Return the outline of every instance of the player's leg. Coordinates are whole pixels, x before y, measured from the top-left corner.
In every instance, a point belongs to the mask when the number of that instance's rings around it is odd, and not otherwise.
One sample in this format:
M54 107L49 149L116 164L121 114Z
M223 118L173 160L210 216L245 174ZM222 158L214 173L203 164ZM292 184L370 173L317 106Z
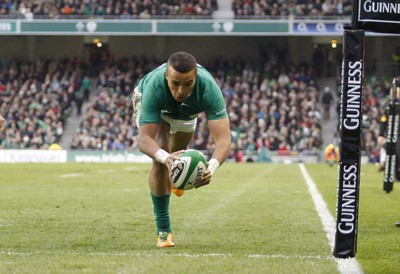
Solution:
M153 166L150 175L150 187L157 229L158 238L157 243L157 247L173 247L174 245L170 220L169 209L170 194L172 185L169 178L169 173L166 166L155 161L153 161ZM157 136L156 140L160 147L170 152L181 150L186 148L193 136L193 133L177 132L173 134L169 134L169 125L162 120L160 131ZM182 190L182 193L174 193L178 196L184 195ZM176 191L177 189L172 190Z
M173 247L174 245L170 220L169 211L170 194L172 185L169 177L169 173L166 166L155 161L153 161L153 166L150 175L150 186L157 229L158 238L157 243L157 247ZM177 150L185 149L193 136L193 133L177 132L173 134L169 134L169 125L162 120L160 131L157 137L157 141L160 147L170 152L179 151ZM183 195L183 190L181 194L173 192L177 195Z
M193 137L194 133L195 132L181 132L179 131L175 133L170 135L170 143L171 151L173 152L175 151L187 149L188 144L189 144Z
M153 203L158 233L158 247L167 247L174 246L171 229L169 213L169 203L172 184L169 177L169 172L165 165L153 162L153 168L150 175L150 187L152 194ZM192 138L196 124L196 119L189 121L175 120L163 115L160 116L162 117L160 130L156 140L160 146L160 147L169 152L174 152L186 148ZM172 189L177 196L183 195L183 193L175 193L176 189ZM163 180L161 185L159 180ZM154 194L158 194L161 196L155 196Z
M174 246L170 223L169 208L169 204L171 188L171 185L168 174L168 170L166 166L158 162L153 160L151 170L149 176L149 183L150 193L153 205L153 209L157 230L157 247L172 247ZM169 133L170 127L165 121L161 121L160 127L155 140L160 147L167 151L170 151L169 142ZM134 114L133 115L137 125L139 125L139 120L141 109L141 94L136 86L132 99Z
M165 165L153 160L152 167L150 173L149 184L150 190L153 194L158 195L166 195L170 193L171 189L169 182L169 175L167 167ZM169 126L165 121L161 121L159 130L156 136L155 140L160 147L161 148L168 152L171 152L171 148L169 145L170 134L169 131Z
M169 207L171 188L168 169L165 165L153 160L149 178L149 186L153 205L153 209L157 230L157 247L174 247L169 211ZM160 128L155 140L160 147L166 151L170 151L169 142L169 125L165 122L161 120Z

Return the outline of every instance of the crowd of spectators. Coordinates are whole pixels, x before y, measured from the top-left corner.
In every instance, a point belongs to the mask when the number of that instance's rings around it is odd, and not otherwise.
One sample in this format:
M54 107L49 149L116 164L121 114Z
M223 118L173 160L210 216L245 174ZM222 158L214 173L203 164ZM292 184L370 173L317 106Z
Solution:
M136 0L86 0L82 1L74 0L46 1L32 1L28 0L16 1L8 1L0 0L0 16L19 17L30 19L35 18L48 18L52 19L63 18L90 18L92 17L129 19L142 18L144 19L152 17L171 17L178 16L182 17L195 16L206 16L210 17L213 12L218 9L217 0L211 0L146 0L142 1Z
M380 122L381 118L385 113L385 111L390 99L389 95L391 86L391 79L378 79L372 78L372 81L368 81L364 88L363 107L363 125L361 150L365 152L368 157L370 162L379 163L380 144L378 144L378 139L380 132Z
M304 64L285 66L271 58L261 63L247 63L240 59L234 60L233 65L237 69L233 71L231 62L219 61L216 77L221 87L227 103L227 108L231 123L233 142L232 157L241 162L243 154L249 154L266 150L282 155L288 155L300 153L311 154L316 153L321 149L322 143L321 118L318 101L319 91L314 78L315 72L310 65ZM213 145L209 140L207 144L199 142L206 138L195 136L195 148L200 149L205 146ZM200 119L200 124L205 123L205 119Z
M35 1L25 0L20 1L10 0L8 1L0 0L0 16L4 17L33 19L34 18L48 18L52 19L63 18L90 18L97 17L104 18L135 19L140 18L144 19L153 18L211 18L213 12L218 10L218 0L161 0L163 1L149 0L140 1L136 0L86 0L82 1L74 0L47 1L39 0ZM275 0L232 0L231 5L231 9L237 19L246 18L268 18L283 17L287 18L291 16L313 18L319 18L329 16L346 16L351 15L352 9L352 1L348 0L293 0L289 1Z
M319 18L329 16L349 16L352 12L352 1L348 0L293 0L289 1L273 0L275 1L267 0L256 0L252 1L244 0L232 0L232 9L234 12L236 18L252 18L257 17L261 18L270 17L272 18L277 17L296 17Z
M56 60L52 59L40 59L32 62L15 59L8 61L2 60L0 64L0 111L7 121L7 125L4 131L0 132L0 147L7 149L47 149L53 144L59 142L64 130L64 125L71 109L71 105L76 101L76 96L80 91L81 82L83 77L82 72L83 70L81 61L77 59Z
M103 66L99 74L96 95L89 103L85 114L85 118L77 130L71 145L72 149L120 150L129 149L137 149L135 141L137 133L137 128L134 119L132 119L133 110L131 98L133 89L137 84L139 79L147 72L159 65L157 60L144 57L123 58L118 60L111 54L107 54L103 61Z
M286 155L302 152L307 153L318 152L322 145L321 120L318 103L319 89L315 84L314 73L312 67L306 64L295 66L282 66L273 58L263 60L263 62L246 62L239 57L227 60L221 57L215 57L209 62L204 64L214 75L223 92L231 122L232 142L232 158L240 161L244 154L254 154L263 149ZM86 113L86 117L78 129L71 145L71 149L124 150L137 150L136 138L137 134L137 127L132 117L132 105L130 97L140 78L147 72L159 65L161 61L144 57L115 60L110 54L106 65L101 71L97 88L98 95L90 103ZM206 151L212 151L213 142L209 134L205 116L201 114L198 120L196 133L190 147Z

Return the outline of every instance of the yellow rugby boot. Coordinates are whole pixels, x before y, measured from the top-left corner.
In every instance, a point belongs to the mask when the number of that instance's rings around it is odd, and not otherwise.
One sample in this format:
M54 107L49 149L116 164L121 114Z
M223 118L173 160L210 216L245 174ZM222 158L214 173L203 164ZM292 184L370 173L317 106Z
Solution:
M173 236L171 232L170 233L166 232L159 232L159 234L157 240L157 247L161 248L168 247L174 247L175 245L173 241Z

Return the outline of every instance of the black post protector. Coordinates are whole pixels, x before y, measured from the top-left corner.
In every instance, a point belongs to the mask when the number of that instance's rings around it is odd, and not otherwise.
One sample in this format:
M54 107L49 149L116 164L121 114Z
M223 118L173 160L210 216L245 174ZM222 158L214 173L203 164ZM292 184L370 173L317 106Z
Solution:
M340 141L339 150L340 154L337 201L337 213L335 243L333 255L338 258L344 258L355 257L357 242L358 209L360 177L361 141L362 119L362 103L364 75L364 60L365 34L363 30L348 30L344 30L341 94L340 127Z
M353 0L352 24L354 28L368 30L373 32L386 33L400 33L400 1L396 0Z
M396 83L396 79L394 77L392 86L391 99L389 105L389 109L387 127L386 150L385 166L384 177L383 190L388 193L393 190L393 184L395 180L397 170L396 169L397 164L396 163L397 142L398 138L399 114L399 104L397 101Z

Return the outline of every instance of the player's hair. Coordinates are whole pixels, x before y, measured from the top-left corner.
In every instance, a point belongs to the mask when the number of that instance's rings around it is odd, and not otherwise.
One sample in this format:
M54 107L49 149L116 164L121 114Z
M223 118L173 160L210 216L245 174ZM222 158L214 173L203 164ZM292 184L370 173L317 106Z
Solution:
M197 62L194 56L189 53L182 51L181 51L173 53L169 58L168 61L168 66L170 66L175 70L181 73L186 73L191 71L197 68Z

